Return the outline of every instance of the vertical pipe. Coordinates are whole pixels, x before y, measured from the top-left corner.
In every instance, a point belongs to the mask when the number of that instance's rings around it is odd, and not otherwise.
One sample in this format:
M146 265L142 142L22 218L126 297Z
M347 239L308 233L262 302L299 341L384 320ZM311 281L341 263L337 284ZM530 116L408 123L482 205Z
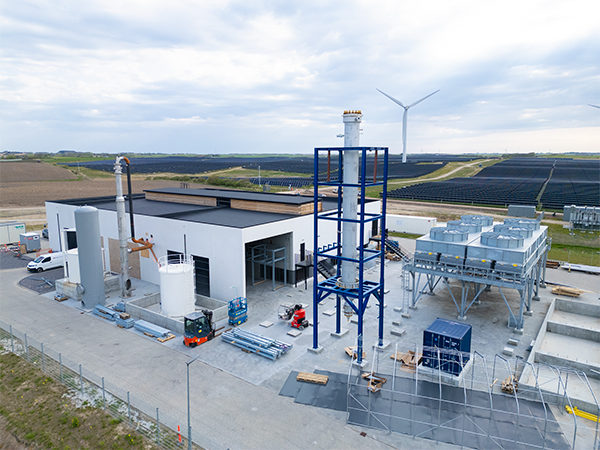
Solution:
M41 347L42 361L42 371L45 372L45 357L43 343L41 343Z
M377 173L378 155L378 151L376 148L374 158L374 170L373 179L373 183L376 183L377 181Z
M344 169L343 178L344 189L343 196L343 215L344 221L342 227L342 256L347 260L342 260L342 270L340 287L352 289L357 287L356 279L357 271L357 267L356 262L348 260L356 260L356 237L357 225L356 227L359 168L359 152L356 150L344 150L343 157L343 165ZM344 147L358 147L360 138L360 126L362 119L362 114L357 111L347 112L343 116L343 121L345 125L344 142Z
M341 185L343 177L343 163L342 158L343 154L342 151L338 150L338 183L337 202L336 243L336 256L338 257L336 267L336 279L339 279L341 272L341 261L342 243L342 187ZM339 295L336 295L336 333L341 334L342 312L342 305L346 303L346 299L341 299Z
M82 365L80 364L79 363L80 380L80 390L82 397L83 395L83 386L82 369Z
M64 384L63 374L63 370L62 359L61 353L59 353L59 359L60 373L61 383Z
M318 305L319 301L318 294L318 274L317 265L319 261L318 240L318 171L318 161L319 153L317 147L314 150L314 195L313 218L314 222L313 251L314 258L313 263L313 349L318 350Z
M359 244L358 267L358 291L357 304L359 317L358 332L360 337L357 350L358 352L357 363L362 364L363 340L363 333L364 327L363 323L365 310L367 306L364 297L364 245L365 193L366 171L366 150L362 149L362 157L360 183L360 200L358 201L360 218L359 225ZM358 156L359 152L355 151L354 153ZM357 218L355 213L354 218Z
M130 292L128 288L129 274L129 264L127 240L128 240L126 224L125 200L124 200L122 184L122 170L120 162L123 157L116 157L114 167L117 193L116 202L120 256L121 273L120 284L122 297L130 297Z
M382 236L382 243L380 247L381 251L380 270L380 281L379 279L381 302L383 306L380 311L379 332L380 345L384 344L383 343L384 324L383 317L383 309L385 306L385 245L383 237L386 229L387 196L388 159L388 149L384 148L383 182L382 201L380 225L381 225L380 235ZM377 149L376 154L377 156Z

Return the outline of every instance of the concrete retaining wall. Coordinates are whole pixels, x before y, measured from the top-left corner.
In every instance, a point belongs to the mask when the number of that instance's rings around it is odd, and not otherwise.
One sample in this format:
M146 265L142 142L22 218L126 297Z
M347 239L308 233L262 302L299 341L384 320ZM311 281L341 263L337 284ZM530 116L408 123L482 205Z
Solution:
M581 315L593 317L600 318L600 305L596 304L588 303L578 301L566 300L568 299L555 298L556 308L558 310L576 314Z
M196 301L195 303L197 307L210 310L213 312L213 323L216 323L220 321L228 318L228 302L226 302L212 298L200 295L196 295Z
M600 330L596 330L572 325L558 322L549 321L547 327L547 331L554 333L577 338L591 341L596 342L600 342Z

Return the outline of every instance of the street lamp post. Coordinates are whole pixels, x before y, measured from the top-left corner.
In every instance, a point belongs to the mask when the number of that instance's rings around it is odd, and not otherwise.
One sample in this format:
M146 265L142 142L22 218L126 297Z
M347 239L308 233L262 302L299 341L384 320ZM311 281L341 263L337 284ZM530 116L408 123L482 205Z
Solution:
M188 450L192 450L192 429L191 425L190 406L190 398L189 375L189 366L201 355L199 355L186 362L187 370L187 398L188 432Z

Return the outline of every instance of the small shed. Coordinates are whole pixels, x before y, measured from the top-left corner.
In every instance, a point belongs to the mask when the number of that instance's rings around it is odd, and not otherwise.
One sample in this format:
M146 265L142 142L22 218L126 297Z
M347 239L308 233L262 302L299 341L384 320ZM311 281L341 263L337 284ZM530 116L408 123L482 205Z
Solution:
M20 233L20 242L19 240L20 245L24 247L25 252L33 252L41 249L41 244L40 237L37 233L33 232Z

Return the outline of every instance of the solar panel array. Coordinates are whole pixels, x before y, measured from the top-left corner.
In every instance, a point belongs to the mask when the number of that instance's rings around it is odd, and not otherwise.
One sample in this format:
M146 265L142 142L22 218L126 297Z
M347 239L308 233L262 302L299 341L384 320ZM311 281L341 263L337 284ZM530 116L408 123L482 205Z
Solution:
M472 178L457 178L447 181L424 183L393 190L388 193L388 198L409 199L445 202L507 206L511 204L536 205L541 202L543 208L554 209L562 209L565 205L600 206L600 160L582 160L539 158L512 158L484 169Z

